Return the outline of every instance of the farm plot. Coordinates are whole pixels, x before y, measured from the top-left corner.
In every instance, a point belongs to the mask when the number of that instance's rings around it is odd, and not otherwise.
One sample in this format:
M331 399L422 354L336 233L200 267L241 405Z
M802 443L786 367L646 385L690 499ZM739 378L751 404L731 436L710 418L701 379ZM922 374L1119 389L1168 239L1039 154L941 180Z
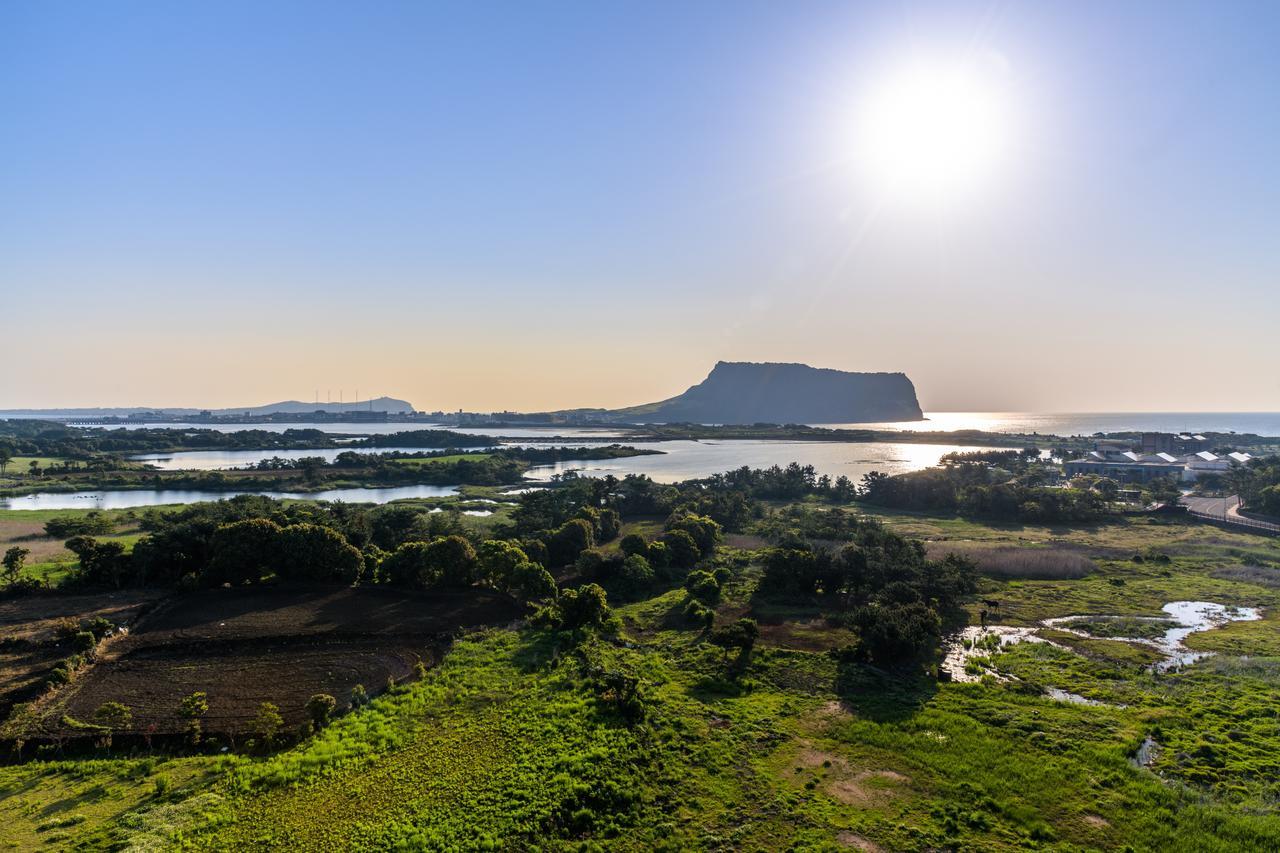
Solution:
M59 629L69 620L87 622L102 617L117 626L130 624L165 593L157 590L125 590L96 594L72 595L39 594L11 598L0 602L0 639L12 643L17 642L43 644L57 642Z
M130 736L179 735L190 723L180 715L180 700L198 691L207 694L208 710L201 722L205 734L233 737L253 730L253 721L265 701L277 706L287 733L306 720L305 703L318 692L336 698L339 712L346 710L358 684L369 697L384 691L389 681L401 681L413 675L420 665L435 665L456 631L510 622L521 615L517 606L507 598L481 590L427 594L376 588L282 586L208 590L175 596L159 605L127 634L107 641L95 663L65 688L41 701L37 736L59 739L91 736L82 727L104 703L122 703L131 711Z
M479 625L504 624L520 617L520 611L509 598L477 589L455 592L416 593L404 590L372 587L283 586L209 590L173 597L138 626L122 649L181 642L304 636L437 635Z
M427 643L328 640L311 638L190 645L144 649L94 668L73 686L45 719L58 733L71 734L62 715L81 721L91 720L95 710L106 702L120 702L132 709L132 732L162 735L181 733L188 722L179 715L180 700L196 691L206 692L209 709L202 721L206 733L234 734L252 731L252 721L263 701L277 705L287 731L305 720L305 703L311 695L324 692L340 700L339 710L345 710L355 685L365 686L371 695L382 691L390 678L400 681L411 675L418 661L430 665L438 659L441 647Z

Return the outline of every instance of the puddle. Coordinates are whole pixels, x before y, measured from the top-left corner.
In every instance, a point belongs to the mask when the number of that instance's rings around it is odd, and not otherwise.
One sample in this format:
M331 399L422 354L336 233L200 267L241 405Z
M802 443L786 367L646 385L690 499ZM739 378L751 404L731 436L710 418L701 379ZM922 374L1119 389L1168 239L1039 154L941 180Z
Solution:
M1148 735L1140 746L1135 754L1130 760L1133 765L1137 767L1150 767L1154 762L1158 755L1159 748L1154 738Z
M1012 679L985 666L978 672L966 671L971 660L990 656L1001 648L1024 641L1056 644L1034 634L1041 627L1050 627L1086 638L1101 638L1079 629L1064 627L1072 622L1089 621L1125 620L1173 624L1158 638L1108 636L1104 639L1145 645L1159 651L1164 657L1151 668L1157 672L1167 672L1210 656L1213 652L1192 651L1182 644L1190 634L1219 627L1234 621L1250 621L1262 618L1259 608L1237 607L1202 601L1174 601L1161 608L1166 615L1161 617L1142 617L1102 615L1054 617L1032 627L993 626L967 626L949 645L941 668L953 682L974 683L989 675L1002 684ZM1045 695L1058 701L1087 705L1111 705L1054 687L1046 688Z
M1067 703L1091 706L1119 708L1125 708L1127 705L1104 702L1092 699L1054 687L1046 687L1044 695L1049 698Z
M974 626L966 627L949 647L941 668L949 674L951 682L972 683L980 681L984 675L993 675L1000 683L1010 680L989 668L977 673L967 672L966 667L970 660L988 656L1000 648L1020 642L1049 642L1035 635L1036 627L1016 627L995 625L986 627Z
M1214 653L1189 650L1182 643L1191 634L1219 627L1234 621L1253 621L1261 618L1260 610L1256 608L1226 606L1218 603L1199 601L1177 601L1166 604L1162 609L1166 617L1075 616L1060 617L1044 620L1043 625L1088 638L1096 636L1086 631L1065 627L1069 623L1084 620L1102 621L1123 618L1137 621L1164 622L1172 620L1173 626L1167 629L1161 637L1153 638L1109 636L1105 639L1141 644L1156 649L1165 657L1153 666L1155 672L1165 672L1185 666L1212 655Z

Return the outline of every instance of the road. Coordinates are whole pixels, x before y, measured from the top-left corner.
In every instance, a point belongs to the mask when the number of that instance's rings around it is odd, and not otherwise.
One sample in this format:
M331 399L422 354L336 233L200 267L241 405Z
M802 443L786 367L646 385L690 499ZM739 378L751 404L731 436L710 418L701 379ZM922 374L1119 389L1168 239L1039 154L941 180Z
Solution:
M1192 514L1219 519L1229 523L1251 528L1280 533L1280 524L1261 521L1241 516L1238 511L1239 499L1235 495L1226 497L1207 497L1185 496L1180 501Z

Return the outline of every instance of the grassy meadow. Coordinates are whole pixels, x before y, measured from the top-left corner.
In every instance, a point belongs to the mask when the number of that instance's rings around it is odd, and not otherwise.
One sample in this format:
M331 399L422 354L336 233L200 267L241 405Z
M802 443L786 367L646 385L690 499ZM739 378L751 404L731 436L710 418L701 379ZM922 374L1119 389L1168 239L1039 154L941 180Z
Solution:
M733 572L716 610L720 624L749 613L760 621L761 639L739 673L731 672L724 653L680 619L686 593L673 587L639 600L612 599L624 625L618 639L593 638L573 647L536 628L492 629L463 637L424 679L397 687L292 749L269 756L109 757L91 761L38 761L0 769L0 843L12 848L275 850L1027 850L1215 851L1280 849L1280 725L1280 635L1274 614L1280 590L1280 541L1189 524L1134 518L1081 529L991 525L891 512L884 522L931 545L998 552L978 597L999 601L999 623L1030 626L1047 617L1091 615L1156 616L1169 600L1201 600L1262 608L1264 618L1192 635L1188 646L1217 654L1175 673L1151 673L1152 649L1104 636L1041 631L1056 643L1023 643L992 652L990 662L1002 676L964 685L842 662L829 652L848 638L801 608L769 607L752 596L759 573L753 537L735 537L714 559ZM644 719L633 720L617 712L597 674L606 668L639 678ZM1048 686L1103 704L1060 702L1043 695ZM1147 737L1158 744L1149 768L1133 758ZM639 518L622 530L652 535L657 522ZM494 490L468 489L462 500L501 499ZM1016 554L1025 554L1028 578L1018 577ZM1053 553L1061 554L1062 577L1052 579Z

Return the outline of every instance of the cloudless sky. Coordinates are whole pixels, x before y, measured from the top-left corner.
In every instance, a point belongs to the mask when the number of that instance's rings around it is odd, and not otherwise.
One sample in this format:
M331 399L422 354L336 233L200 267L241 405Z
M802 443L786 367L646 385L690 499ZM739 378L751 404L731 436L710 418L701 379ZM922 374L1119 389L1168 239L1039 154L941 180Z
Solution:
M813 2L193 3L12 1L0 5L0 298L7 333L0 363L0 407L95 405L242 405L344 391L402 396L421 408L526 409L632 404L668 397L701 379L716 360L797 361L838 369L906 371L927 410L1278 410L1280 399L1280 4L1268 2L856 3ZM1001 60L1011 105L1010 151L985 187L943 210L883 204L843 160L857 98L903 55L950 57L977 49Z

